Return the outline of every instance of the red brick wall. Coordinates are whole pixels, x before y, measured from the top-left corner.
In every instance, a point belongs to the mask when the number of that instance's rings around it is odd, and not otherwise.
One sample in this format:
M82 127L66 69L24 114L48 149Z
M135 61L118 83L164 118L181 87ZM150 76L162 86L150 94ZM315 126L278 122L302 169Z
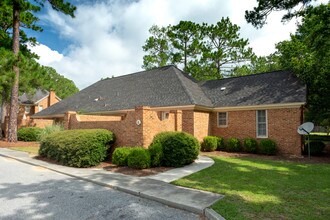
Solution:
M301 137L297 132L297 128L301 123L301 108L286 108L284 109L267 109L268 127L268 138L275 140L278 146L279 154L290 154L301 155ZM215 112L211 114L211 134L213 135L220 136L226 138L235 137L241 139L248 137L256 138L256 110L246 110L242 111L228 111L228 127L224 128L219 128L217 125L217 113Z
M206 112L194 112L194 131L193 135L200 141L202 141L204 137L209 135L210 132L209 131L210 113Z
M101 128L111 130L116 136L116 146L141 146L148 147L152 141L153 137L160 132L165 131L169 131L180 130L182 122L181 117L181 111L171 111L168 119L161 120L161 112L153 111L148 107L138 107L133 111L129 111L123 116L100 116L78 115L74 112L68 112L64 119L65 129L84 129ZM140 125L135 124L137 120L141 121Z

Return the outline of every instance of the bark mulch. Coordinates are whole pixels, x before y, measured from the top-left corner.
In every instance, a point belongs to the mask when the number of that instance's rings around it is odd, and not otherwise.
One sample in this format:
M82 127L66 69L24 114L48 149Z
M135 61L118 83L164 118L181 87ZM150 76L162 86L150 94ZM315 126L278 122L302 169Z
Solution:
M38 147L40 145L39 142L25 142L21 141L13 142L8 142L4 140L0 140L0 148L4 148L17 147Z

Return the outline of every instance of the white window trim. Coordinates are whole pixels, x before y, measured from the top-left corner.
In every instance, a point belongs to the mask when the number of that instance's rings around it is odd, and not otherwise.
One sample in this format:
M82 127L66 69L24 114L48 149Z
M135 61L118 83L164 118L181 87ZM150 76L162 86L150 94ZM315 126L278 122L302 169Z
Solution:
M217 123L218 127L223 128L228 127L228 112L217 112ZM219 122L219 113L226 113L226 125L220 125Z
M268 138L268 114L267 110L263 109L265 111L266 125L266 134L267 135L263 136L258 135L258 123L259 125L258 118L258 111L263 111L261 110L256 110L256 137L259 138Z
M162 121L165 120L169 119L169 116L170 112L168 111L162 111L161 114L161 119Z

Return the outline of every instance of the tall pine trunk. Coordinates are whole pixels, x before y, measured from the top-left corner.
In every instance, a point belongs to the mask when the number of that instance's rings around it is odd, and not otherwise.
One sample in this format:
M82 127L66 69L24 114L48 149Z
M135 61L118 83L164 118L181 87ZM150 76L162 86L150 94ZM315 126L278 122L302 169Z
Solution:
M16 59L14 63L13 70L15 74L15 78L11 93L10 114L9 118L8 135L8 141L11 142L16 142L17 140L17 130L18 98L19 74L18 60L19 46L20 42L19 41L19 34L20 16L20 12L19 1L18 0L14 0L13 3L13 52L16 57Z

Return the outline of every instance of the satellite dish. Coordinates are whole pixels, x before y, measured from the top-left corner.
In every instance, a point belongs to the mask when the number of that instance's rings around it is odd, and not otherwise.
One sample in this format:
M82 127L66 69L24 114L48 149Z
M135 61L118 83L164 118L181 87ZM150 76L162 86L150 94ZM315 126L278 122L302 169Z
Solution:
M309 135L309 134L314 128L314 124L311 122L306 122L299 126L297 132L301 135Z

